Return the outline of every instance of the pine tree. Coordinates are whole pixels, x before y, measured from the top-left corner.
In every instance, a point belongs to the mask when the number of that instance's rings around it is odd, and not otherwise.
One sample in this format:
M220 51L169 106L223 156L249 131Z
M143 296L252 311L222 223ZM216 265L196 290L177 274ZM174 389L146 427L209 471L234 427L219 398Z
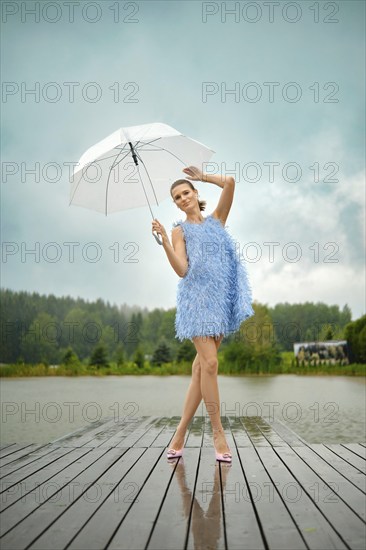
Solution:
M187 339L180 344L180 345L177 352L177 360L178 362L187 361L193 361L194 358L196 354L196 351L194 347L191 342Z
M161 342L155 350L153 354L153 356L151 362L154 365L161 366L161 364L170 362L172 360L171 356L171 352L170 349L165 342L166 341L161 341Z
M67 365L71 365L79 362L79 359L75 352L73 351L72 347L68 347L61 361L62 364Z
M123 344L119 344L115 353L116 363L117 361L117 366L122 366L125 362L125 352Z
M143 368L144 366L144 355L143 351L139 345L136 350L133 356L133 361L139 368Z
M98 370L101 367L109 367L106 351L104 345L98 345L94 350L90 359L90 365L97 366Z

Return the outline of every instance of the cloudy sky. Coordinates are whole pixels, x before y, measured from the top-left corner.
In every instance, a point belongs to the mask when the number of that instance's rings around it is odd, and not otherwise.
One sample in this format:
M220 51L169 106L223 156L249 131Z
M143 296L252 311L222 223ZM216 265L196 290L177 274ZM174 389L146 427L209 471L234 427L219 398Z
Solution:
M364 108L365 81L364 1L314 2L204 2L196 1L80 2L48 2L4 2L2 30L2 252L1 287L92 300L99 298L115 303L167 309L175 306L177 277L163 251L151 235L151 216L147 207L106 215L70 205L69 163L76 162L87 149L121 127L161 121L214 149L211 170L234 171L236 186L234 202L226 224L246 262L255 300L273 306L279 302L299 303L309 301L351 306L353 319L365 313L364 221L365 217ZM173 222L184 217L168 197L153 212L170 234ZM221 190L212 184L196 183L201 197L208 202L204 217L215 209Z

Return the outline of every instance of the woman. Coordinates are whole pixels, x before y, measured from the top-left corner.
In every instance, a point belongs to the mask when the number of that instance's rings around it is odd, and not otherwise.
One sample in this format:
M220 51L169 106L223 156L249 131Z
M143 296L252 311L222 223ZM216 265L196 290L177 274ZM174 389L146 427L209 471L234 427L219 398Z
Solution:
M176 337L180 339L189 338L195 346L197 353L192 365L192 379L185 400L182 416L167 454L168 459L182 456L186 430L203 397L211 421L216 459L221 461L232 462L232 455L227 444L220 417L220 404L217 378L218 366L217 351L224 336L238 330L242 321L255 314L251 302L251 292L246 271L235 254L235 243L224 227L232 204L236 180L229 176L203 174L198 168L191 166L183 169L188 178L178 180L173 183L170 190L173 201L186 215L186 220L175 223L172 232L172 245L164 228L156 218L152 223L152 230L161 235L163 246L169 261L175 271L181 278L177 289ZM198 192L189 180L206 182L218 185L222 190L218 204L213 213L204 218L200 212L205 209L205 201L199 201Z

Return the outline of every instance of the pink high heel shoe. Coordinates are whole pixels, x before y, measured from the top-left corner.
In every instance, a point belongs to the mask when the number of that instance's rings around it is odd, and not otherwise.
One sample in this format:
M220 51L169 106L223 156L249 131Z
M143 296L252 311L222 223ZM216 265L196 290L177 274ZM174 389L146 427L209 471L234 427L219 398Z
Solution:
M232 457L231 453L226 452L226 453L221 454L216 451L216 448L215 451L216 460L219 461L230 463L232 462Z
M172 448L168 450L167 454L167 458L169 459L174 458L178 458L183 456L183 448L179 450L176 450Z
M219 461L230 463L232 462L232 455L229 448L229 452L222 453L218 453L214 444L215 454L216 460ZM220 428L213 428L213 432L222 432L223 434L223 430Z
M173 458L178 458L183 456L183 452L184 446L181 449L177 450L173 448L169 448L167 452L167 457L168 459ZM177 428L176 433L178 429L179 428ZM184 445L184 443L182 444Z

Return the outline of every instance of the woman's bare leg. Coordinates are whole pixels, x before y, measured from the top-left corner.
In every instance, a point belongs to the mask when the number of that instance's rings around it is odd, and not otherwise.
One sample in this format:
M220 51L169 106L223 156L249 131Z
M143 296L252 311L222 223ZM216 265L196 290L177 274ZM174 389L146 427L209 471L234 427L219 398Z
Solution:
M197 353L192 365L192 377L185 399L182 416L172 441L170 447L176 449L180 449L183 447L186 430L198 407L202 400L201 385L201 367L198 353ZM216 349L217 350L222 340L222 336L220 339L215 341Z
M184 444L185 435L188 424L196 411L202 399L200 384L201 370L198 355L197 353L192 365L192 376L190 384L187 391L183 407L183 411L181 419L177 428L173 439L170 445L171 448L177 449L181 449Z
M224 453L229 451L225 436L222 427L220 412L220 405L219 392L217 380L218 366L217 351L217 347L215 342L215 338L206 336L194 338L193 341L197 351L201 367L201 393L205 403L207 411L210 417L212 428L214 432L214 443L216 448L219 453Z

